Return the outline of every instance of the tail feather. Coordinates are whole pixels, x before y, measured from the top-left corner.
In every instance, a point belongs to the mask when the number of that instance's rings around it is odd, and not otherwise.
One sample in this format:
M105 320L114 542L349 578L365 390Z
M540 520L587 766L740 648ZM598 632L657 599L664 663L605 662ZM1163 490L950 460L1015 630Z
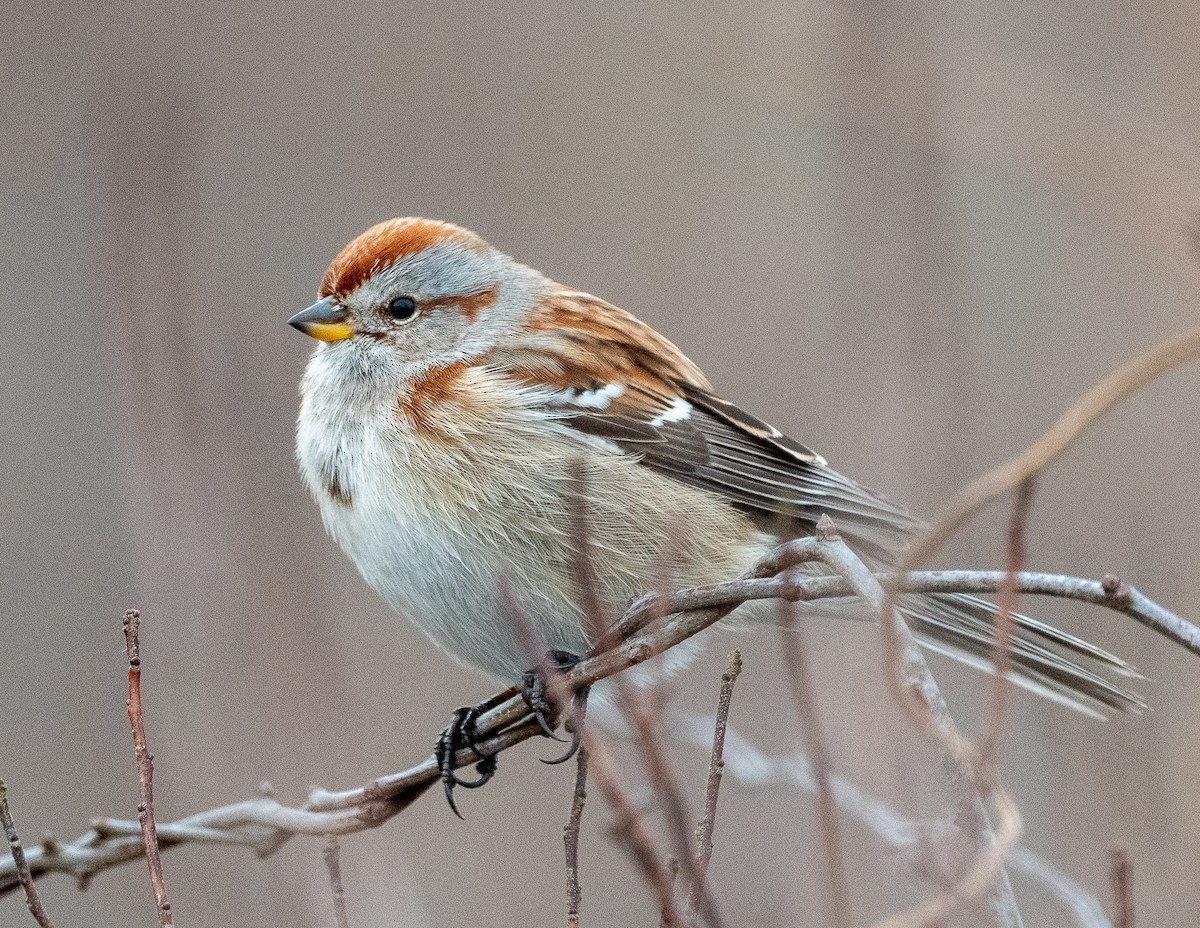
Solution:
M1102 675L1107 672L1128 678L1142 678L1136 669L1118 657L1079 638L1024 615L1015 614L1010 654L1010 679L1019 686L1093 716L1103 717L1106 709L1139 714L1147 705L1138 695ZM989 672L993 671L995 606L986 600L965 594L937 594L902 598L898 608L910 622L921 645Z

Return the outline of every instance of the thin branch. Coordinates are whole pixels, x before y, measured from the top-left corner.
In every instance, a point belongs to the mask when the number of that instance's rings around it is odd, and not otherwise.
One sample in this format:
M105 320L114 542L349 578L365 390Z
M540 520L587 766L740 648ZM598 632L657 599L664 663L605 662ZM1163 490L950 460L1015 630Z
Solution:
M683 925L674 897L673 880L662 866L639 812L630 802L619 782L611 753L586 725L582 730L583 744L589 755L589 769L614 816L613 832L619 839L645 881L654 894L660 912L667 923L673 926Z
M948 841L961 832L953 818L919 821L906 817L878 798L867 793L849 780L834 774L829 781L839 811L875 834L885 846L903 852L912 852L928 841ZM804 756L765 754L730 727L726 730L725 773L744 788L761 789L777 786L792 786L812 796L816 793L816 780L811 765ZM1068 911L1078 928L1113 928L1098 899L1047 860L1029 849L1018 846L1008 861L1012 869L1048 890ZM713 719L674 709L668 716L664 728L675 741L708 751ZM618 733L628 734L624 721L615 714L595 710L595 721Z
M938 685L905 621L888 602L888 594L861 560L839 538L829 516L823 516L817 526L821 560L847 580L856 593L876 613L887 636L895 642L895 669L889 668L888 675L917 707L923 725L935 735L950 784L957 794L963 828L979 853L955 886L905 913L878 923L876 928L896 928L939 924L962 907L986 894L988 906L996 924L1005 928L1020 928L1022 922L1004 865L1005 857L1019 838L1022 828L1019 813L1011 798L993 782L987 784L987 794L996 806L997 826L993 830L973 762L974 748L959 732Z
M349 928L349 923L345 897L345 892L340 860L340 845L337 837L332 835L328 839L322 853L323 858L329 877L337 928Z
M1111 850L1111 860L1110 877L1113 889L1115 908L1114 928L1134 928L1134 907L1132 862L1127 848L1119 844Z
M380 826L416 801L441 775L433 755L407 769L380 777L363 786L337 791L316 787L301 807L287 806L268 795L198 812L170 823L157 823L160 849L198 842L248 846L266 857L295 835L342 835ZM613 650L588 657L564 676L570 686L593 683L650 658L715 623L743 602L787 596L806 601L848 597L856 592L844 577L804 577L788 570L815 549L815 539L802 539L776 549L740 580L676 592L660 602L637 601L625 612ZM1024 594L1049 595L1103 606L1132 617L1200 656L1200 629L1112 576L1099 581L1048 573L1020 572L1016 587ZM101 818L74 842L27 848L26 855L33 876L56 870L83 877L144 855L139 823ZM886 572L874 576L878 582L897 584L902 593L996 593L1005 580L1005 571L923 571L903 578ZM539 734L539 729L527 720L528 708L519 696L512 696L484 714L478 722L478 745L487 753L503 751ZM21 886L14 863L0 859L0 894ZM478 758L467 748L455 757L456 766L474 765ZM639 634L640 623L652 616L664 616Z
M1000 589L995 611L993 660L992 695L983 736L980 741L978 769L983 776L991 778L1010 703L1012 686L1009 676L1012 660L1011 645L1019 596L1016 579L1025 562L1025 540L1027 523L1035 489L1035 479L1031 477L1021 482L1016 492L1007 533L1005 579Z
M597 640L613 622L607 604L601 599L593 565L594 549L588 512L590 474L586 462L580 457L571 462L569 469L569 485L567 493L569 524L569 539L573 555L568 559L574 585L583 614L585 631L589 640Z
M913 543L901 567L901 572L911 571L928 562L966 521L988 503L1015 488L1022 482L1039 474L1073 445L1078 438L1115 406L1172 370L1200 357L1200 326L1194 326L1148 349L1125 363L1092 388L1058 419L1038 440L1007 462L977 478L942 507L927 530Z
M633 722L642 763L664 809L676 851L674 868L668 879L669 904L660 898L661 924L675 926L680 924L674 890L680 860L684 861L690 873L692 867L685 800L661 746L657 725L662 706L659 687L633 686L618 680L618 702ZM575 462L571 474L572 491L569 496L573 556L571 562L576 592L584 613L584 626L589 640L597 640L613 623L608 608L601 598L592 565L594 550L587 510L588 474L583 462ZM633 828L625 834L635 860L647 879L657 890L661 890L660 873L647 870L646 848ZM682 546L682 539L672 531L660 556L663 562L662 584L667 592L670 588L670 568ZM712 899L706 894L702 901L705 917L714 928L720 928L721 922ZM581 700L568 700L571 690L560 677L552 682L558 686L557 704L582 704ZM584 720L578 717L570 720L578 738ZM614 778L609 787L618 787Z
M586 800L586 785L588 766L588 754L586 746L581 746L576 755L576 775L571 806L567 823L564 828L567 892L567 920L568 928L579 928L582 891L579 876L579 841L582 816Z
M685 799L663 747L665 740L661 735L660 724L664 703L660 689L641 686L619 685L619 705L630 720L634 740L651 786L664 813L678 868L682 870L689 886L697 880L693 849L694 836ZM724 923L707 886L702 886L699 901L699 909L705 920L713 928L721 928Z
M852 919L849 886L846 874L837 810L830 783L833 766L831 756L821 723L808 667L804 644L793 604L785 599L779 599L783 652L789 686L800 724L805 752L809 757L816 783L819 825L826 871L828 923L838 928L848 928Z
M0 778L0 820L9 846L11 857L20 884L24 889L27 907L35 920L41 928L54 928L43 907L12 817L7 800L7 787L4 781Z
M709 764L703 816L696 830L696 849L693 880L689 886L686 909L689 919L694 918L705 890L708 870L713 850L713 839L720 788L724 770L724 746L733 691L742 668L741 652L735 649L729 653L726 670L722 675Z
M140 628L140 612L131 609L124 615L123 628L129 665L128 670L128 687L129 697L127 705L136 757L140 798L138 817L159 919L160 928L170 928L173 924L171 905L167 898L164 884L160 851L153 806L153 758L148 749L144 725L141 689Z
M673 855L669 855L666 860L667 873L672 889L673 897L676 890L680 869L680 862L678 858ZM660 928L682 928L674 922L672 913L665 910L660 913L660 920L659 924ZM689 919L688 926L692 923Z
M1065 413L1035 442L1009 461L976 479L942 507L931 524L915 538L898 565L897 574L904 575L924 566L965 523L986 504L1028 480L1037 476L1068 449L1085 431L1114 406L1171 370L1200 356L1200 326L1195 326L1147 350L1124 364L1091 389ZM944 739L944 734L930 718L919 698L906 688L897 671L886 675L894 696L916 726L933 740ZM884 666L895 670L900 667L902 643L894 633L896 625L889 621L883 624ZM889 585L879 614L891 616L899 591Z

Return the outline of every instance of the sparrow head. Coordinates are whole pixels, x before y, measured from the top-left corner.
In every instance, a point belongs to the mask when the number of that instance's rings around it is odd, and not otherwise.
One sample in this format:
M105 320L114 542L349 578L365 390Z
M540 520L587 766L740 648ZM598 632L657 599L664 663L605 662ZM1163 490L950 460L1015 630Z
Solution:
M325 344L325 350L356 353L403 368L406 376L481 354L535 302L545 280L538 273L515 262L470 231L450 223L407 216L382 222L362 233L342 249L329 266L319 291L320 301L289 319L289 324Z

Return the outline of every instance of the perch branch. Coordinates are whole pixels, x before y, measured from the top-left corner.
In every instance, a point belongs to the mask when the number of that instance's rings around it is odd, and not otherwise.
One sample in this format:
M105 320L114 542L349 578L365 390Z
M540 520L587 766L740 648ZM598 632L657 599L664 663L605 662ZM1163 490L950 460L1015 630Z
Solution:
M267 857L293 836L347 834L382 825L403 810L440 779L436 759L431 756L408 769L380 777L360 787L338 791L315 788L302 806L288 806L267 795L210 809L156 826L160 849L194 842L247 846ZM812 551L815 539L802 539L774 551L741 580L676 592L654 604L644 598L633 604L618 624L621 634L614 637L615 650L588 657L564 676L573 686L596 682L650 657L712 625L744 601L789 596L806 602L855 594L843 577L803 577L790 570L801 553ZM1023 594L1046 595L1101 605L1127 615L1200 655L1200 629L1111 576L1100 581L1044 573L1020 572L1016 586ZM102 818L72 843L48 842L25 851L32 876L63 871L81 878L144 855L138 822ZM995 593L1004 581L1005 571L926 571L900 578L891 574L878 574L878 582L898 583L902 592L942 592ZM528 709L518 695L499 704L480 718L478 744L487 753L506 750L540 733L538 727L527 720ZM0 894L20 886L16 865L9 859L0 861ZM459 767L475 763L477 757L466 748L455 758ZM655 616L664 616L638 635L639 623Z

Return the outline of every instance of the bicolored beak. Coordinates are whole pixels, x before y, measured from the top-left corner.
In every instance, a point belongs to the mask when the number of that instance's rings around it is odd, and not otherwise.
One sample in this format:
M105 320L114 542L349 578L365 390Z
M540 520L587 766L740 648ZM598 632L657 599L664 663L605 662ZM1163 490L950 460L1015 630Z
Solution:
M328 296L290 318L287 323L309 336L323 342L334 342L344 340L354 335L347 311L334 302L334 297Z

